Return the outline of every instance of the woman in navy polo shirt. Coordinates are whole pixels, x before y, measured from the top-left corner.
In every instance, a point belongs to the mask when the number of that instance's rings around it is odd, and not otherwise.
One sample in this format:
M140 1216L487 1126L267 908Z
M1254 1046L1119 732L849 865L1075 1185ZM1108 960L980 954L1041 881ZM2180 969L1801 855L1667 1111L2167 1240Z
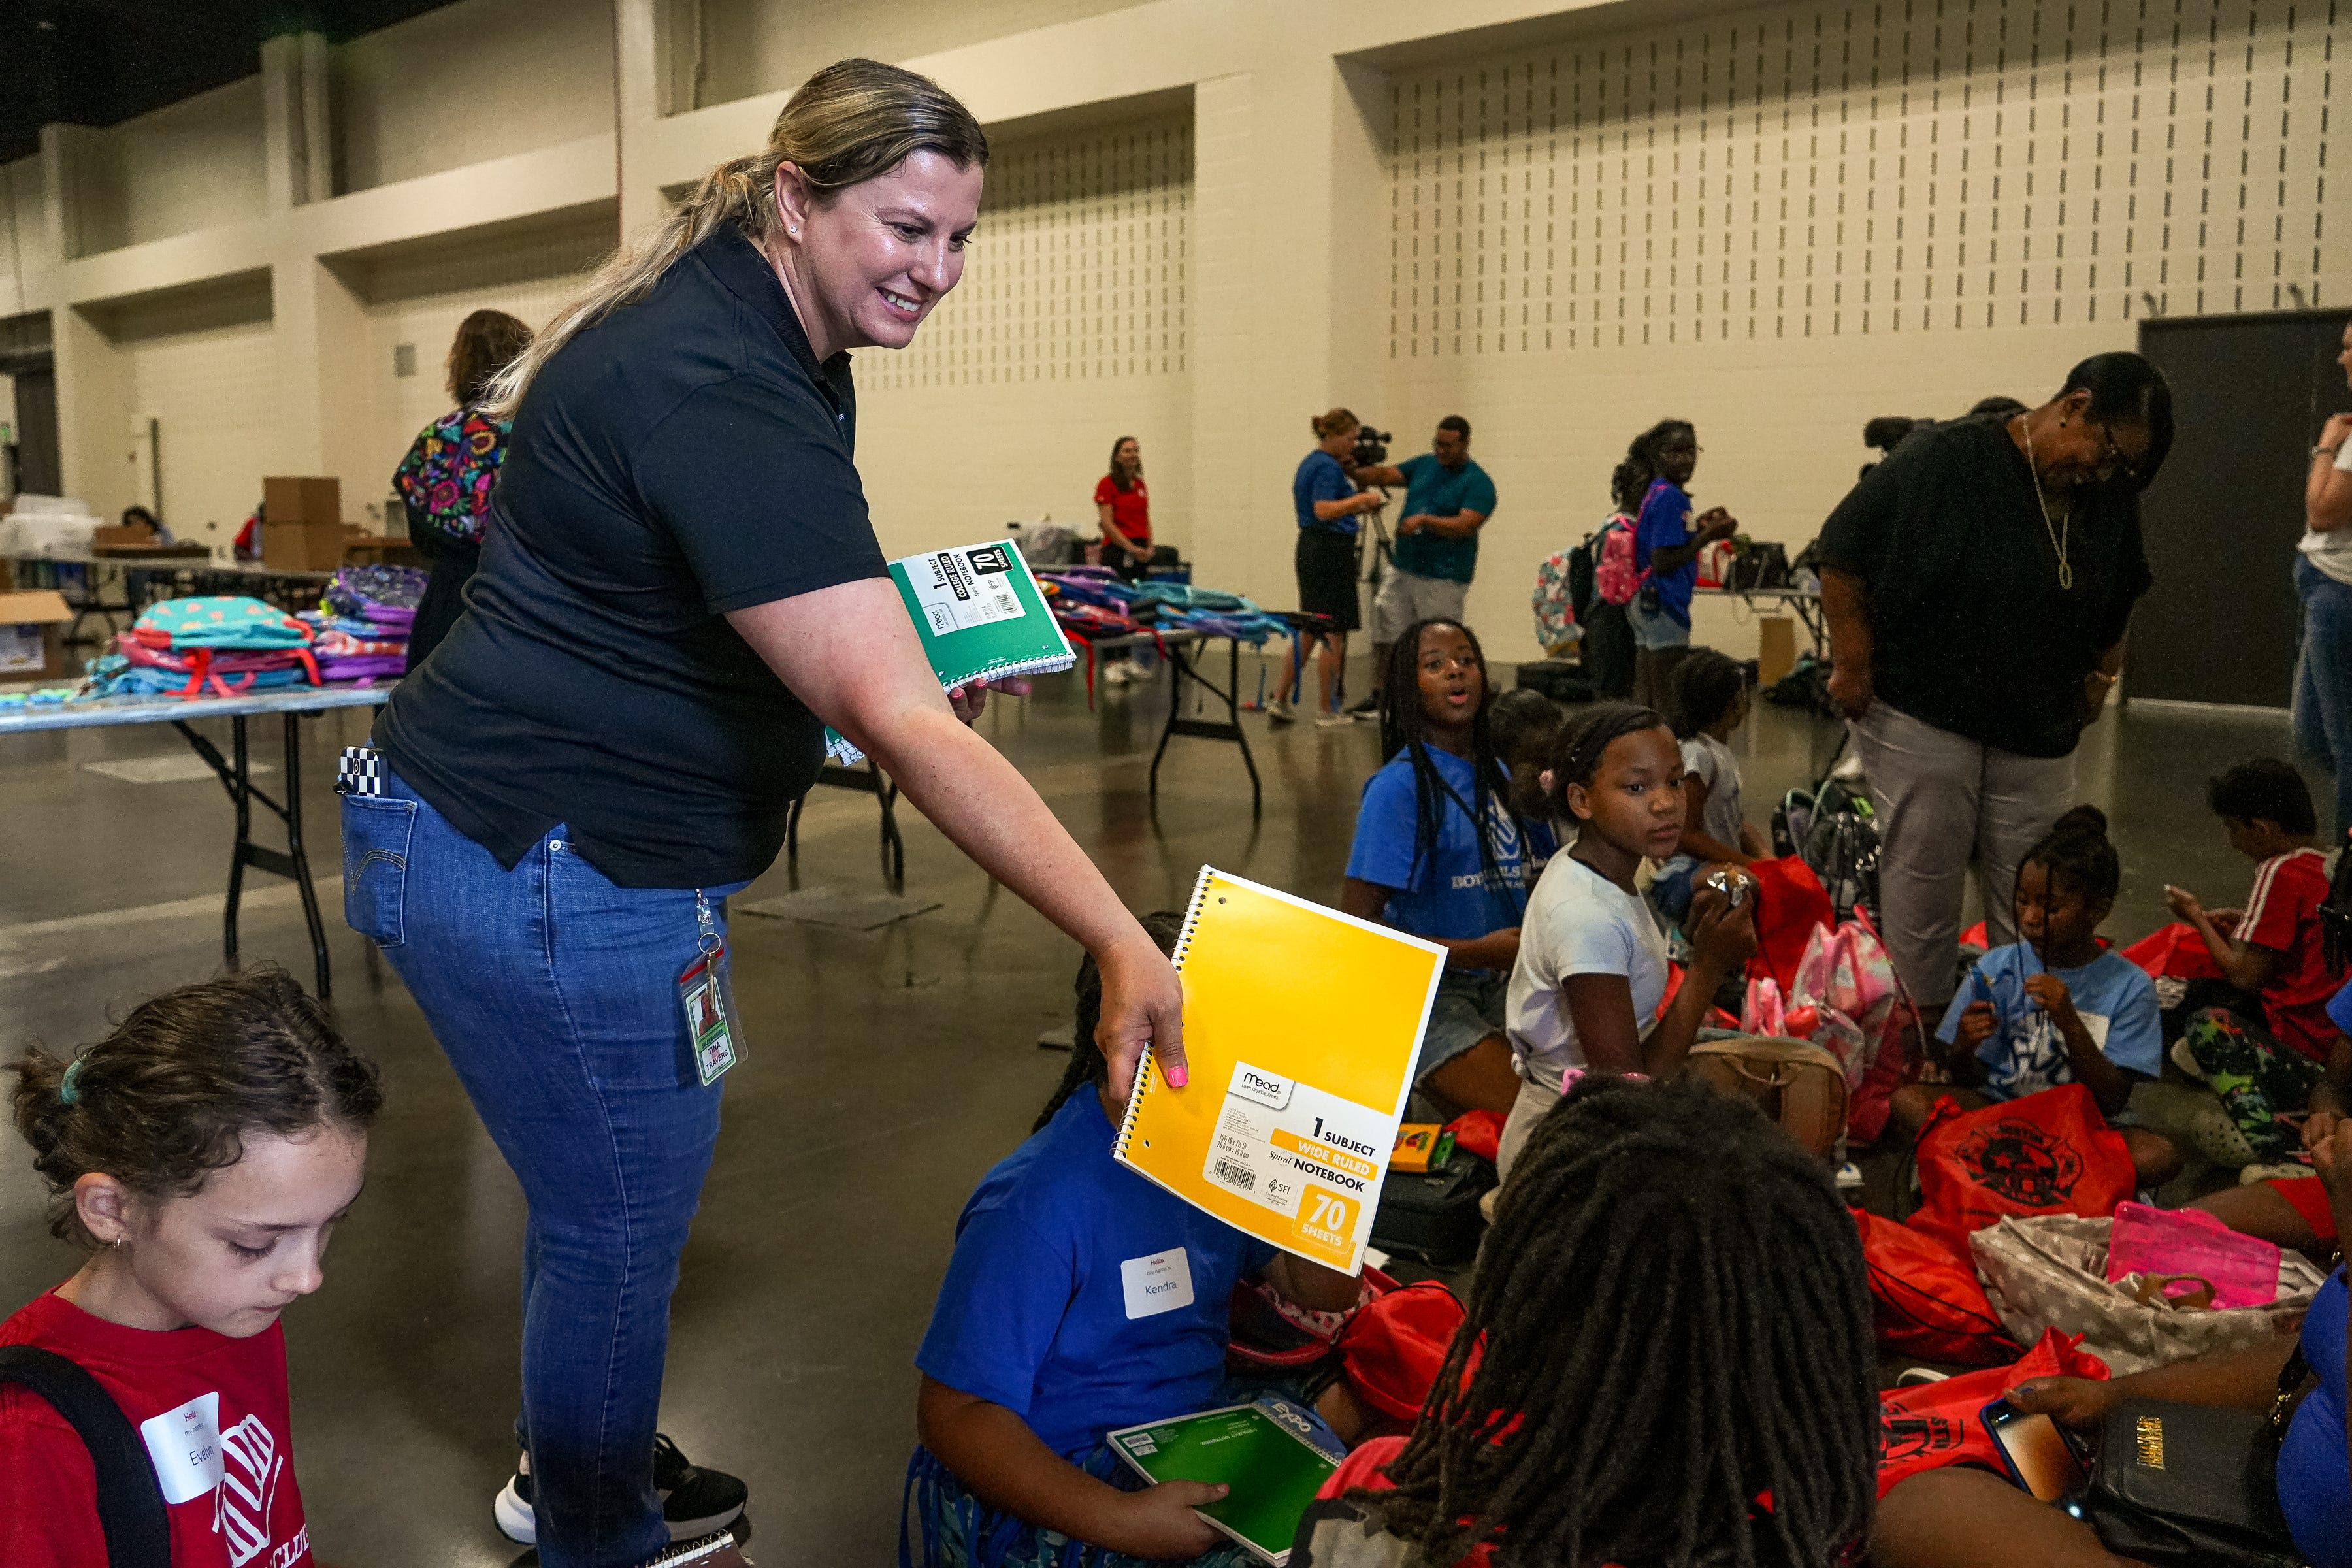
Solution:
M762 152L721 164L645 240L614 258L500 379L486 411L515 421L481 564L461 617L435 657L395 692L378 726L382 794L345 796L346 914L399 970L528 1196L521 1423L528 1466L499 1498L499 1522L554 1568L620 1568L741 1510L741 1485L686 1465L656 1434L670 1295L719 1128L718 1075L732 1062L732 1004L712 973L724 951L723 900L772 862L791 805L817 777L828 722L879 761L927 818L1097 957L1106 982L1100 1040L1122 1094L1148 1042L1181 1083L1180 989L1171 966L1022 777L967 726L980 698L942 695L886 571L852 456L856 412L847 350L902 346L959 277L981 197L988 143L970 111L929 79L868 60L823 69L791 97Z

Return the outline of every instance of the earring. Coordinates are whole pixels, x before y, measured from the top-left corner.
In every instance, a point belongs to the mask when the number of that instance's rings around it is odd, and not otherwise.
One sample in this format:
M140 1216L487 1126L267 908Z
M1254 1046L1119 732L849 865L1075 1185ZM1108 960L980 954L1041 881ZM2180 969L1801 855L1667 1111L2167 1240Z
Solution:
M2067 423L2067 419L2063 418L2058 422L2059 427L2063 428Z

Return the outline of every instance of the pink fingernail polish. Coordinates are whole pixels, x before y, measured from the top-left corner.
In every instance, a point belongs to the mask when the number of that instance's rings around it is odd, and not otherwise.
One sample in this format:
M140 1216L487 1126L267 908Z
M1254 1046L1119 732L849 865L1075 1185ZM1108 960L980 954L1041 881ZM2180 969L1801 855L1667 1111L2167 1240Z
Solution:
M1185 1068L1180 1065L1168 1069L1167 1078L1172 1087L1181 1088L1186 1086L1189 1076Z

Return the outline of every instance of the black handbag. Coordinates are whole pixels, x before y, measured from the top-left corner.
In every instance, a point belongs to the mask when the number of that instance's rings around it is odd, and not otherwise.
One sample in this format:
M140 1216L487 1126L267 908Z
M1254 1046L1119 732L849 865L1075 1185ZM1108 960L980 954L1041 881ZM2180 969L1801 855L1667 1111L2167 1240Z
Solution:
M2069 1510L2088 1523L2109 1552L2166 1568L2300 1568L2306 1561L2296 1550L2276 1497L2276 1458L2296 1393L2308 1373L2299 1349L2281 1375L2279 1394L2270 1413L2148 1400L2125 1400L2104 1416L2089 1484Z
M47 1402L77 1430L91 1455L96 1477L97 1507L110 1568L171 1568L170 1526L166 1504L143 1441L116 1402L85 1369L63 1356L30 1345L0 1347L0 1382L22 1385Z

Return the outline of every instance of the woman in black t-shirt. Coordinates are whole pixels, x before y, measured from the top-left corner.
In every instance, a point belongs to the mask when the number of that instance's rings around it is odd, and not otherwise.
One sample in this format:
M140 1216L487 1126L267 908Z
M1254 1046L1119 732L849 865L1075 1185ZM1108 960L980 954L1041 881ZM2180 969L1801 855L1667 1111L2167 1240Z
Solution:
M345 795L346 914L398 968L528 1196L521 1423L529 1461L496 1500L497 1521L553 1568L631 1564L740 1511L744 1488L655 1440L670 1294L718 1131L718 1078L734 1060L737 1022L725 982L723 900L772 863L792 804L817 777L828 722L875 758L931 823L1096 956L1105 979L1100 1041L1123 1096L1147 1044L1181 1085L1181 993L1172 967L1017 771L967 727L980 693L942 694L885 567L852 458L856 407L847 350L903 346L959 278L980 203L988 143L970 111L930 81L896 68L854 59L823 69L791 97L762 152L719 166L643 242L615 257L501 378L484 411L514 423L467 611L432 658L397 689L379 722L381 792Z
M1941 1007L1955 992L1962 884L1973 854L1994 945L2016 942L2011 893L2019 859L2073 801L2073 752L2119 676L2130 609L2150 584L2138 524L2138 495L2165 458L2173 433L2171 394L2159 371L2137 354L2116 353L2082 362L2053 401L2021 415L1966 419L1917 429L1865 476L1826 521L1817 551L1833 669L1829 691L1850 721L1879 816L1881 923L1895 966L1925 1013Z

